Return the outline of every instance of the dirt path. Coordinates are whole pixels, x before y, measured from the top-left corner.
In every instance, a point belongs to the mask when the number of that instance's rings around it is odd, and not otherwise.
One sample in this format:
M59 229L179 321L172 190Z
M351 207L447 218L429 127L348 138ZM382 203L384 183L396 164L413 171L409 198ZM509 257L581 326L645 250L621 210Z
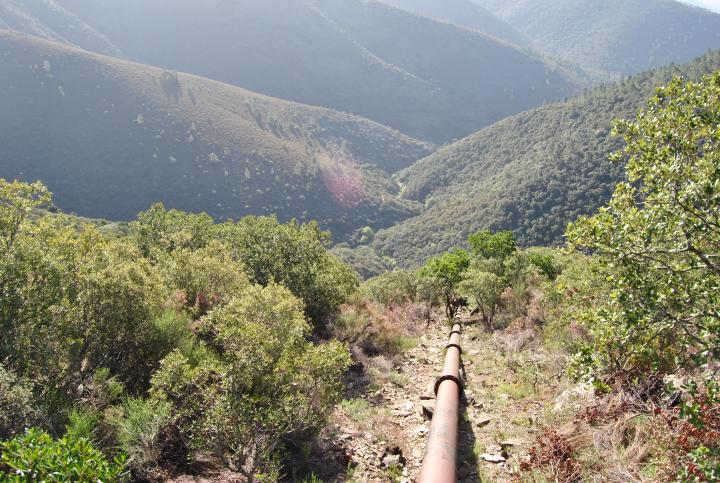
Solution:
M460 482L509 481L531 445L538 430L536 421L547 420L547 408L551 407L558 388L540 375L547 373L547 360L532 347L533 331L489 334L479 322L466 320L463 327L462 345L466 385L465 397L462 403L458 455L458 477ZM435 402L432 388L442 366L449 330L445 321L433 321L421 337L418 345L399 356L390 369L380 370L386 362L371 361L361 372L375 374L368 386L357 389L356 397L343 402L334 413L324 438L340 444L351 469L344 475L338 475L337 481L376 482L415 482L418 478L432 411Z

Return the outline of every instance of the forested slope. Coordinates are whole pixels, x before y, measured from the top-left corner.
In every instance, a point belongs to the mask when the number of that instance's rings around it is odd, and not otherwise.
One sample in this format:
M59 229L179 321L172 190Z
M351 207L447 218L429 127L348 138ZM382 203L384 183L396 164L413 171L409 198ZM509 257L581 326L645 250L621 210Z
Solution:
M482 34L414 15L375 1L279 0L198 1L192 0L59 0L62 5L109 38L127 58L149 64L196 74L276 97L351 112L393 127L413 137L439 142L461 137L504 117L576 92L575 83L561 70L532 54Z
M376 234L374 246L378 252L408 264L418 263L429 256L463 243L469 234L481 228L515 231L521 244L528 246L561 243L565 225L580 215L591 213L607 201L622 172L622 166L615 166L608 161L608 155L621 146L620 140L611 135L611 120L633 117L657 87L665 84L672 76L683 75L693 79L720 68L720 51L714 51L684 66L674 66L635 76L617 85L597 88L577 98L545 106L504 120L456 143L445 147L399 174L399 178L405 185L403 197L423 202L427 208L422 214Z
M62 209L86 216L128 220L153 202L161 201L170 206L195 212L206 211L218 219L235 218L245 214L276 214L281 218L316 219L340 237L361 226L387 226L417 212L414 202L398 200L393 194L398 190L388 175L430 152L431 146L405 136L396 131L360 117L275 99L214 81L105 57L0 29L0 146L0 177L44 181L56 195L56 201Z
M520 45L526 45L530 42L524 35L488 10L469 0L380 0L390 5L428 17L488 34L497 38Z
M672 0L519 0L510 2L505 0L472 0L502 18L530 39L538 49L584 67L619 74L632 74L673 63L685 63L709 50L720 47L720 14Z

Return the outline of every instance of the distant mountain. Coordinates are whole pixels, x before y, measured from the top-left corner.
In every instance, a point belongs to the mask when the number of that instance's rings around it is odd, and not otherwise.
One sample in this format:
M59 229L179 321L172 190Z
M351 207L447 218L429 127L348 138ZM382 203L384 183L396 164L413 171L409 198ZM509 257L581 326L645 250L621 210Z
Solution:
M419 263L428 257L464 243L469 234L480 229L514 230L523 246L560 244L566 224L581 215L591 213L606 202L623 173L623 167L608 162L609 154L621 147L621 139L611 136L611 121L617 118L633 118L658 86L666 84L673 76L682 75L692 80L720 68L720 51L713 51L684 66L665 68L631 77L618 85L601 87L577 98L549 105L508 118L440 150L400 173L398 177L404 185L403 197L424 203L426 209L422 214L375 234L373 246L379 254L390 256L405 264Z
M518 45L527 45L531 42L521 33L488 10L469 0L380 0L383 2L404 10L487 34Z
M11 29L21 32L68 44L80 45L87 49L101 53L116 56L120 55L120 51L104 36L85 23L74 14L59 5L53 0L0 0L0 28Z
M396 198L397 189L389 174L430 153L433 147L366 119L326 109L283 101L192 75L178 73L103 56L6 30L0 32L0 177L44 181L54 193L59 207L85 216L126 220L158 200L185 211L206 211L221 220L246 214L277 214L282 219L320 220L321 225L334 231L339 240L361 226L385 227L419 212L417 203Z
M616 74L631 74L673 63L687 62L711 49L720 48L720 14L671 0L471 0L499 16L531 40L538 49L575 63L586 68L597 69Z
M179 71L189 72L280 98L354 113L393 127L413 137L440 143L458 138L505 117L576 92L576 84L563 70L531 53L482 34L420 16L371 0L104 0L56 0L110 40L126 58Z

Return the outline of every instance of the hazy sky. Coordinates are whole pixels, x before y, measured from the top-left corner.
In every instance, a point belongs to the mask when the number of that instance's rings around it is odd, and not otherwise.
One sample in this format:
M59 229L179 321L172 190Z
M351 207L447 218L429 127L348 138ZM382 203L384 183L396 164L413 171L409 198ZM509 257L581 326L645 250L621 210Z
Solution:
M687 3L704 7L715 11L720 13L720 0L681 0Z

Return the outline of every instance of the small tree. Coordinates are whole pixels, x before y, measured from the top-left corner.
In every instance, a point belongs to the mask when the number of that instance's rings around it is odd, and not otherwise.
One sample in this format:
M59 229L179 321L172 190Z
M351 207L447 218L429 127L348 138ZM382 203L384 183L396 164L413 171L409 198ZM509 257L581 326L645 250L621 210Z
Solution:
M468 254L465 250L458 249L434 258L428 261L426 265L420 270L420 276L424 278L429 278L438 289L445 305L446 316L451 319L455 316L459 308L458 301L457 287L462 280L462 274L470 267L470 258Z
M474 269L465 273L464 279L459 285L459 290L462 295L475 301L482 315L484 321L491 329L496 314L501 304L502 294L506 286L502 278L495 274Z
M346 302L359 286L359 281L353 271L328 251L330 233L321 230L315 222L301 224L294 221L281 225L275 217L256 217L248 216L234 223L230 222L218 226L219 238L229 246L233 257L242 263L251 282L264 286L274 282L283 285L304 302L306 314L320 333L324 330L327 317L336 313L340 305Z
M157 203L146 211L139 214L136 221L130 224L131 234L143 256L153 258L163 253L170 253L178 249L184 249L195 250L206 246L213 234L214 225L213 220L210 216L204 213L200 214L193 214L175 210L167 210L161 203Z
M704 364L720 356L720 185L720 72L697 83L684 83L678 78L661 90L635 122L623 121L615 123L615 132L624 136L627 147L614 155L613 160L627 162L627 180L618 185L608 206L592 217L582 219L568 228L570 245L595 252L612 271L610 302L589 314L594 342L583 352L582 361L607 373L628 373L640 379L670 371Z
M10 249L23 223L32 213L37 208L49 204L51 200L51 194L44 185L39 182L31 184L16 181L10 183L0 177L0 237L6 250Z
M495 259L504 260L514 253L517 248L516 237L514 233L509 231L503 231L495 233L488 230L481 230L469 236L468 241L471 252L474 256L486 259Z

